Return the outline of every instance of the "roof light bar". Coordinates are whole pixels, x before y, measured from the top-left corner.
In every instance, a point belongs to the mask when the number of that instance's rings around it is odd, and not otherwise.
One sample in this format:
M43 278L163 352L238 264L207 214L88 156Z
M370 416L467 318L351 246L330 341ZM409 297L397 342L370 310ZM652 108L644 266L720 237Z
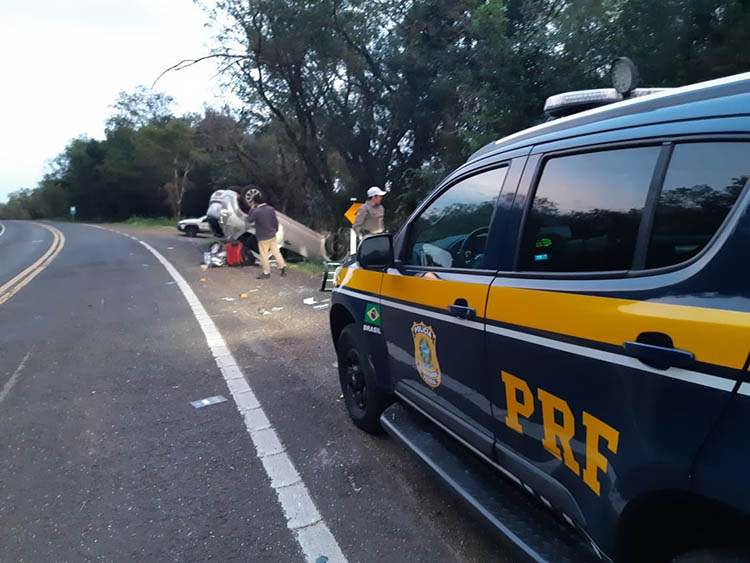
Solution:
M544 113L553 118L559 117L602 106L621 101L624 99L622 94L618 93L614 88L606 88L604 89L593 89L567 92L551 96L546 101L544 107ZM629 97L641 97L667 90L669 88L643 88L633 90Z

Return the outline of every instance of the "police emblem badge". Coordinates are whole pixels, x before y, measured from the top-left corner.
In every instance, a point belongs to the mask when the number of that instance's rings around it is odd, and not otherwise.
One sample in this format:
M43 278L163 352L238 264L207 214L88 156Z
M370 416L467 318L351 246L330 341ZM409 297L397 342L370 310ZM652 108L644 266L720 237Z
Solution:
M411 329L414 345L414 352L417 370L424 382L430 387L434 389L441 384L441 374L436 351L436 336L431 326L428 326L422 322L414 322Z

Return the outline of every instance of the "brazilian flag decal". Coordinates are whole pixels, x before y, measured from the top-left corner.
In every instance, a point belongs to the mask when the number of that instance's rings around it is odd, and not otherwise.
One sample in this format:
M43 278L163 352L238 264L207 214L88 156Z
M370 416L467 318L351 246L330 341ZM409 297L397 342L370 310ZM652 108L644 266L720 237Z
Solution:
M368 324L376 326L380 326L381 324L380 310L379 305L376 304L368 303L366 307L364 322Z

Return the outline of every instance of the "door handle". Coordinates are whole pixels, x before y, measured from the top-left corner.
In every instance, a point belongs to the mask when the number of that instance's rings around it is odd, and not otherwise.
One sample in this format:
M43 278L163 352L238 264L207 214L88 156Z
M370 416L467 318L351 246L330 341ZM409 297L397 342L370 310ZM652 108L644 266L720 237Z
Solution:
M454 316L461 319L468 320L472 319L476 316L476 312L474 308L468 306L466 299L458 298L455 303L449 306L448 309L449 313Z
M638 359L647 365L661 369L666 369L670 367L688 368L695 360L694 354L689 351L668 347L652 345L640 342L627 341L622 344L624 349L627 354Z

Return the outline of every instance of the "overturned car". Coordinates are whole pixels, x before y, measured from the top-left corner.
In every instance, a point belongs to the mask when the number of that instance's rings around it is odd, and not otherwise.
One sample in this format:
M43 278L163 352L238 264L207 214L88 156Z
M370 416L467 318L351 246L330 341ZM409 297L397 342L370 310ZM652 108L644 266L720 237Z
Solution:
M252 203L253 189L249 187L218 190L211 195L206 216L214 236L226 240L238 240L243 244L242 255L244 263L251 264L258 258L258 247L253 225L246 225L247 211ZM347 237L339 231L328 235L321 234L277 211L279 226L277 234L277 244L285 255L291 252L313 261L339 261L347 255L349 246Z

